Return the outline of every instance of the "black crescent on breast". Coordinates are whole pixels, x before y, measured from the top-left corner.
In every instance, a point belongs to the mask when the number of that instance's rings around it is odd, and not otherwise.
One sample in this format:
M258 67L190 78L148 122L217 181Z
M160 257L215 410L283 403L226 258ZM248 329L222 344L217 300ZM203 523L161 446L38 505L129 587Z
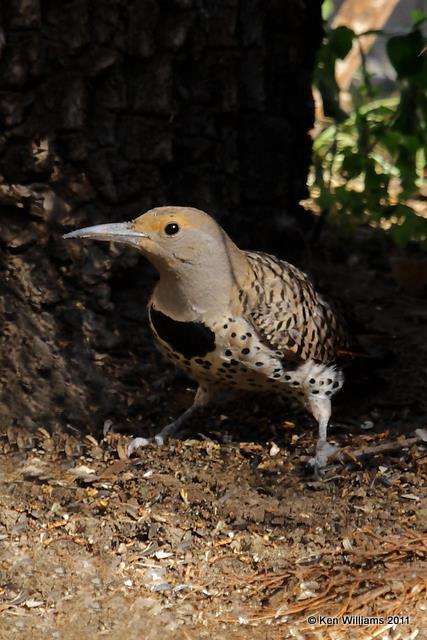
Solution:
M159 338L169 345L174 352L181 354L187 359L198 357L203 357L215 350L215 333L204 324L200 322L183 322L174 320L156 309L151 305L149 309L150 322Z

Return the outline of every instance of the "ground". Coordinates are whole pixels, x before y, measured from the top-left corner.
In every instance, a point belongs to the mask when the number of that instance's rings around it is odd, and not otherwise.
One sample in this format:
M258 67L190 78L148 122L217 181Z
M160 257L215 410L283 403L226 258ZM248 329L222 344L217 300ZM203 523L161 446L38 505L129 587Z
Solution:
M313 269L318 271L322 285L335 294L343 292L383 356L369 383L348 377L347 389L336 404L330 439L348 451L341 461L334 461L320 480L308 473L306 461L315 446L315 428L308 415L267 399L244 399L237 405L208 413L193 422L192 439L171 442L160 448L151 445L129 460L125 452L129 434L153 431L192 402L193 385L172 370L154 351L141 367L143 380L135 390L139 404L121 424L96 425L79 433L65 425L56 431L9 428L0 433L0 638L118 638L236 639L329 638L427 638L427 464L423 431L426 426L425 368L427 315L420 274L426 266L423 258L402 258L396 253L380 261L373 244L344 246L340 254L336 244ZM363 626L343 624L342 614L384 617ZM338 616L338 624L325 625L321 615ZM107 357L104 364L114 378L114 358Z

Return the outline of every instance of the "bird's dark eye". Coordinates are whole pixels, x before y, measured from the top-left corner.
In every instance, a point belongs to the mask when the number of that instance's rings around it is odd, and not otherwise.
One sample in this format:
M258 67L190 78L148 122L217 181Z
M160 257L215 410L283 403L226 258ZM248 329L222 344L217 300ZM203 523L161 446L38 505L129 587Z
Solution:
M164 230L167 235L175 235L180 229L179 225L176 223L170 223L166 225Z

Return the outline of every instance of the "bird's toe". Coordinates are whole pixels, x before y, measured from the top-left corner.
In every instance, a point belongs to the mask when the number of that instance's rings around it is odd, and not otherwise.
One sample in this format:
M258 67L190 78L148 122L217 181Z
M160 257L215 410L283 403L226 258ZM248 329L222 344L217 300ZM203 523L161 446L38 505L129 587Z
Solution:
M309 460L309 466L313 468L315 475L321 475L321 470L328 466L329 457L337 450L337 446L331 444L325 440L319 440L316 446L316 455Z
M127 454L129 458L137 449L142 448L152 443L154 439L150 438L136 437L137 438L132 438L129 442L127 449Z

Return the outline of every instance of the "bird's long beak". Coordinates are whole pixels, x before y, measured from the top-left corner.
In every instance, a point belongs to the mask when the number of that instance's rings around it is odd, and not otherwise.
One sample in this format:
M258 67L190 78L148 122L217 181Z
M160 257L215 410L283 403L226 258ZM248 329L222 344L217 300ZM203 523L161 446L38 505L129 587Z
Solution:
M64 235L63 238L67 239L74 238L88 238L101 241L110 241L134 245L138 246L138 239L149 237L142 232L136 231L132 228L133 223L129 222L124 222L122 223L116 223L97 225L76 230Z

